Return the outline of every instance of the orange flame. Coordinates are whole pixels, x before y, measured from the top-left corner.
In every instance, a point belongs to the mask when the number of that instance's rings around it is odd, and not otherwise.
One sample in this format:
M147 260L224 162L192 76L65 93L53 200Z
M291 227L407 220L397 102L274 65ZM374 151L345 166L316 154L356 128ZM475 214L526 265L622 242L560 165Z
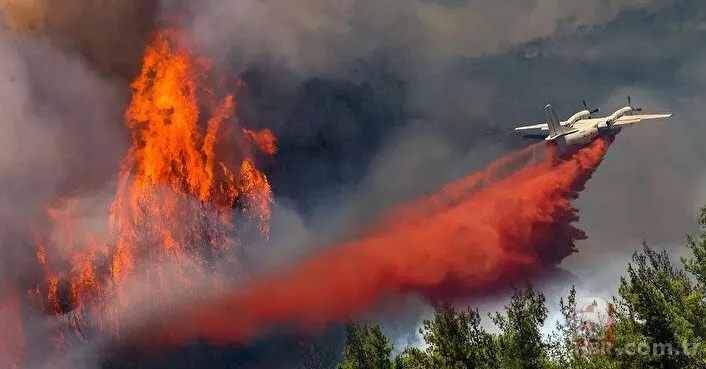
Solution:
M43 286L33 287L28 296L37 296L44 301L44 309L60 315L70 308L82 307L98 317L101 327L119 328L119 313L105 309L105 295L114 292L122 305L129 302L123 288L127 280L135 273L139 262L148 266L148 283L156 299L165 297L159 290L167 287L158 263L165 260L181 266L177 273L186 288L193 283L195 264L203 271L210 265L206 256L232 259L229 254L237 244L237 232L231 219L233 209L239 206L246 217L255 219L262 234L268 238L273 195L267 178L257 167L251 150L238 144L244 142L269 155L276 154L275 137L270 130L256 131L228 127L238 123L234 117L235 103L232 93L216 99L214 92L205 88L210 69L206 61L197 59L183 43L177 31L163 31L147 49L141 73L132 84L132 99L125 115L126 125L132 133L132 145L119 170L117 190L109 210L109 223L113 238L102 240L77 222L77 204L81 198L65 199L46 211L52 229L37 231L36 258L44 275ZM67 308L63 289L66 285L70 303ZM231 132L241 132L246 139L232 136ZM79 316L70 324L81 325Z
M258 132L246 129L243 129L243 133L257 146L260 150L269 155L273 155L277 152L276 143L276 138L270 129L265 129Z
M227 219L229 210L234 207L237 198L242 198L245 213L258 219L260 229L266 237L269 233L270 206L273 200L270 186L265 175L257 169L251 157L244 151L240 167L230 166L227 161L219 160L223 127L232 119L235 103L231 93L217 101L211 91L200 89L204 82L208 67L207 63L197 60L182 43L178 33L169 31L160 34L146 52L141 75L132 84L133 98L126 114L127 125L133 133L133 144L120 172L120 184L112 209L111 224L116 233L117 239L111 270L114 281L119 284L134 270L137 257L154 257L180 260L192 252L194 243L199 247L211 246L214 252L227 252L235 246L232 223ZM268 131L255 134L254 144L263 141L269 144L263 151L268 154L274 154L274 136ZM212 106L211 113L207 119L201 116L201 94L208 98L206 104Z

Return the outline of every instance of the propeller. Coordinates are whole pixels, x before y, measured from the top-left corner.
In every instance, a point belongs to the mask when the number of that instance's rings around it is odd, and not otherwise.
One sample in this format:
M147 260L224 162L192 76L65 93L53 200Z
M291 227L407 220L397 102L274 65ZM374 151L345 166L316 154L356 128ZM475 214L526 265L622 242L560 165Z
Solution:
M589 110L589 115L599 112L599 108L595 108L591 110L590 111L587 105L586 100L583 100L583 105L586 110Z
M628 106L632 108L634 112L635 111L640 112L643 110L641 107L637 108L633 107L631 102L631 98L628 94L627 98L628 100Z

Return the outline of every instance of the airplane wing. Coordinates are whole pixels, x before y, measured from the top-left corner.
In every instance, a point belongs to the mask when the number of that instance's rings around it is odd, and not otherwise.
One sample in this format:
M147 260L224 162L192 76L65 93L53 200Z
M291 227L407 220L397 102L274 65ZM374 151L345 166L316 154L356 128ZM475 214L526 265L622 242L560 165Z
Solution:
M540 123L536 124L517 127L513 130L520 132L525 131L534 131L538 130L543 131L548 131L549 127L548 123ZM562 126L566 126L568 122L564 121L561 121L560 124Z
M633 115L623 116L619 118L614 122L614 126L619 126L630 125L638 123L646 120L663 119L669 118L673 115L670 113L668 114L649 114Z
M541 123L537 124L531 125L517 127L516 126L515 131L522 131L543 130L548 130L548 124L546 123Z

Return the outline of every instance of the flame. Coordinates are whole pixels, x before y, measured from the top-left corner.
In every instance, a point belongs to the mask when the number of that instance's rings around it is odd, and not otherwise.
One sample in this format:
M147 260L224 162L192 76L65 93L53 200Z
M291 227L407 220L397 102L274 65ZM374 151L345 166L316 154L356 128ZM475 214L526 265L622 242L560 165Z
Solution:
M276 154L275 137L270 130L256 131L240 128L234 114L236 105L233 92L220 97L209 87L211 68L208 62L195 56L185 45L178 31L167 30L158 34L145 52L141 73L131 85L132 98L125 114L125 123L132 135L132 144L119 170L115 196L106 208L108 234L96 234L79 222L81 197L61 198L46 209L46 219L35 227L36 259L44 276L42 281L26 293L30 300L39 299L45 312L63 314L72 309L77 313L69 320L72 329L81 330L84 323L81 312L97 318L99 329L109 329L119 335L121 308L135 302L129 299L124 287L143 265L147 269L145 282L155 303L171 295L161 263L173 263L181 286L187 291L214 266L213 257L233 261L232 252L237 246L238 231L232 219L236 208L249 219L254 219L263 236L268 238L273 194L267 178L257 167L254 155L258 150L270 156ZM17 308L10 299L1 306L5 310ZM112 299L117 299L118 307L105 308ZM10 337L3 326L2 337Z
M103 246L90 235L84 235L76 223L78 199L74 198L58 199L55 204L47 208L46 212L50 222L57 231L50 236L41 232L35 232L36 242L36 258L44 273L46 289L46 303L44 308L55 314L62 314L73 306L67 306L68 302L78 302L90 299L92 294L99 288L98 272L97 268L99 255L105 256L107 252ZM68 301L61 301L60 290L60 282L68 282ZM64 260L57 260L49 255L47 248L49 244L54 254L62 255ZM40 290L38 285L34 291Z
M257 132L252 130L244 129L243 128L243 132L260 150L269 155L273 155L277 152L276 143L276 138L271 130L267 129Z
M222 147L235 144L231 142L220 142L226 135L228 123L233 121L235 103L232 93L218 100L212 91L201 88L206 82L209 66L207 61L197 59L184 45L178 32L166 31L158 35L154 43L147 48L141 74L132 84L133 98L126 114L126 122L133 135L133 144L120 172L119 186L111 212L111 223L117 238L111 266L112 279L118 285L127 278L134 269L138 257L158 258L178 261L191 258L208 247L221 256L236 247L233 225L229 218L237 199L242 199L243 212L258 219L258 225L264 235L269 236L270 207L273 200L270 186L265 175L258 170L251 155L246 151L241 152L241 163L238 167L222 159ZM270 131L254 134L255 142L264 141L260 137L269 138L265 154L274 155L274 138ZM203 105L210 106L210 116L202 117Z
M193 58L187 50L182 48L172 50L167 35L161 34L147 50L141 75L132 83L133 99L126 115L127 125L133 133L133 145L129 165L122 170L121 176L129 174L128 169L134 169L134 182L130 191L133 202L133 212L137 212L135 204L152 186L164 184L183 194L197 197L200 201L209 201L219 194L219 207L229 207L238 195L238 189L235 183L228 183L224 186L214 187L216 174L215 155L216 135L224 120L230 117L234 105L232 95L228 95L216 108L209 119L206 134L201 134L199 127L200 112L197 96L200 74L196 65L192 63Z

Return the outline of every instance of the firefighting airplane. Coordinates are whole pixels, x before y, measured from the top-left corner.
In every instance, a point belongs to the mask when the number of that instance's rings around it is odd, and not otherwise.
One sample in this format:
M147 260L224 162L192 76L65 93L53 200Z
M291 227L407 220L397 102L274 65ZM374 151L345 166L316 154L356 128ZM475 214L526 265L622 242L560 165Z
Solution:
M632 114L636 112L641 112L642 108L633 107L630 96L628 96L628 105L617 110L609 116L597 118L591 116L600 110L597 108L589 110L584 100L583 104L585 109L574 114L566 121L559 121L551 105L546 105L545 109L549 119L548 123L543 123L515 128L516 131L526 138L542 139L556 143L562 149L584 146L593 141L593 139L601 135L616 135L624 128L648 120L670 118L673 114Z

